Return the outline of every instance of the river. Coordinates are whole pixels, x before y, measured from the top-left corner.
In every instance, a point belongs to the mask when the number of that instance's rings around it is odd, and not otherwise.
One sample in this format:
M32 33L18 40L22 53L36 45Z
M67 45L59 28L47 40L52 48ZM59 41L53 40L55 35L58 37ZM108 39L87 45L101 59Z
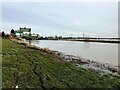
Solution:
M69 41L53 40L30 40L32 41L27 41L28 44L28 42L31 43L33 45L40 46L38 47L45 48L49 48L51 50L55 50L61 52L65 53L63 54L68 54L82 57L86 59L90 59L89 60L98 62L103 63L110 63L108 64L118 66L118 44L107 43L103 43L89 42L85 42L73 41Z

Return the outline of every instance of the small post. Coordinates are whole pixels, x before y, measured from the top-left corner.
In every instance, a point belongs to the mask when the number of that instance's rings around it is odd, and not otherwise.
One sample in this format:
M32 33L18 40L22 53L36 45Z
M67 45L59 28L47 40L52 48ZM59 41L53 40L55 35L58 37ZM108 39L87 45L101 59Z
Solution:
M31 37L31 27L29 30L29 37Z
M20 31L20 38L21 36L21 28L19 29Z

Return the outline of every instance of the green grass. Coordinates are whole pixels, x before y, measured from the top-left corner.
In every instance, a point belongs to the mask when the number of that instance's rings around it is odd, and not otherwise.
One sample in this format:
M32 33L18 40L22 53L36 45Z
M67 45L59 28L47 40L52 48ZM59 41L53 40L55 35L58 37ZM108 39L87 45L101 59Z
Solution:
M66 62L61 61L56 57L50 54L37 50L26 48L25 46L17 44L7 39L3 39L2 42L2 74L3 84L2 82L3 88L11 88L16 86L17 85L21 88L64 88L107 88L112 88L120 86L120 77L112 76L108 74L106 75L99 75L101 74L93 70L85 69L79 67L75 67L73 64Z

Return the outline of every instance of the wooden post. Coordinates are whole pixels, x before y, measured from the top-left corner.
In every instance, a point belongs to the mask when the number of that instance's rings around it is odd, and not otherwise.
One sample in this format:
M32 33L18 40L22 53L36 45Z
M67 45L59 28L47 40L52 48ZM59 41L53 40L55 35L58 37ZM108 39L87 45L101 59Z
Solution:
M29 30L29 37L31 37L31 27Z
M20 38L21 36L21 27L20 29Z

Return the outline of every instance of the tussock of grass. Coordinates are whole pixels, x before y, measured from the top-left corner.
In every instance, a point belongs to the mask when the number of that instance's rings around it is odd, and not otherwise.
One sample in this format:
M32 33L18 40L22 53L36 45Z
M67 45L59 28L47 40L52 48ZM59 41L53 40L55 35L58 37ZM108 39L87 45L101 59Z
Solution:
M91 88L111 88L120 86L120 78L118 77L112 77L111 79L111 75L101 75L93 70L84 69L79 67L76 67L72 64L58 60L55 56L41 51L28 48L27 49L24 45L20 45L16 43L6 39L3 39L2 51L2 70L3 70L2 74L3 84L2 82L3 88L11 88L16 86L17 85L21 88L43 88L41 89L50 88L86 88L84 87Z

